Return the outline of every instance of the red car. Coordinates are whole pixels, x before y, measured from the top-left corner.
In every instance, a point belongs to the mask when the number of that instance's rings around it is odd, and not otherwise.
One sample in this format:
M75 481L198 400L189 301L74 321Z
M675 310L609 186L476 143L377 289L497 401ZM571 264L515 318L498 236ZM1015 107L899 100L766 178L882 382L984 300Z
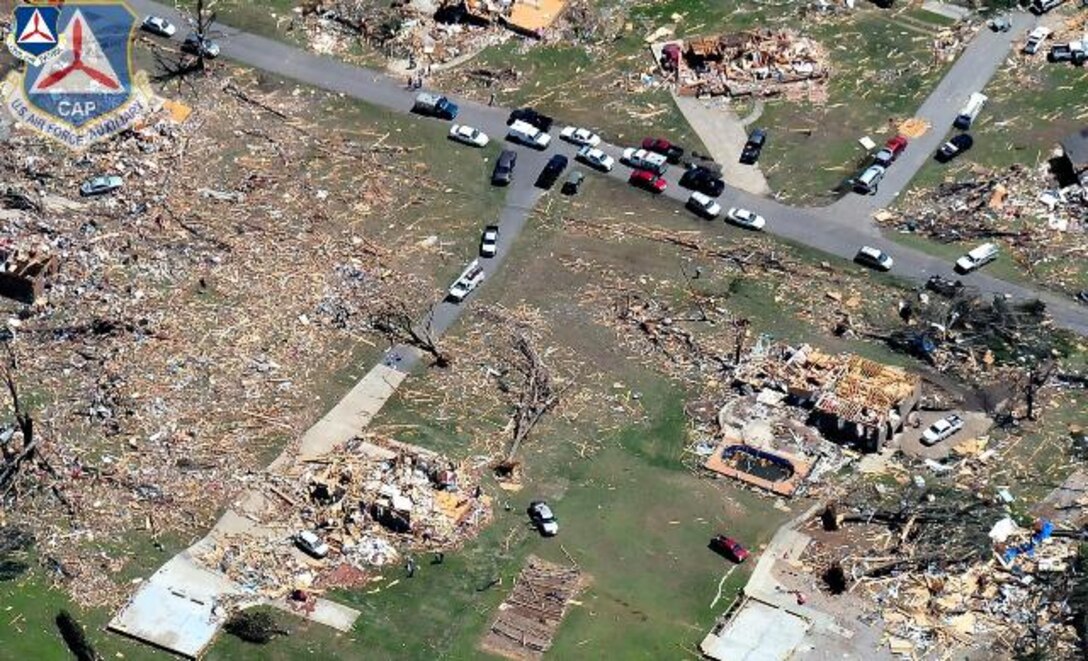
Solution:
M673 144L667 140L662 138L646 138L641 142L641 147L646 150L660 154L665 156L668 162L674 164L679 163L684 153L683 148Z
M901 135L898 135L888 140L884 148L879 151L874 158L874 164L880 165L886 168L891 165L906 148L908 144L907 138Z
M749 551L743 547L740 543L733 539L724 535L717 535L710 541L710 548L721 555L735 563L742 563L749 557Z
M633 171L629 179L630 184L650 191L656 194L662 193L667 188L667 182L660 176L650 171L638 169Z

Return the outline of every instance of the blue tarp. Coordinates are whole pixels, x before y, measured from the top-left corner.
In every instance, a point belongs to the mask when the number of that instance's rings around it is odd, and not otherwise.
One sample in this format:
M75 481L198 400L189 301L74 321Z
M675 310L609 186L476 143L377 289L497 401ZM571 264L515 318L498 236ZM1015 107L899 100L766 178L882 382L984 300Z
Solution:
M1051 536L1053 532L1053 524L1047 520L1042 520L1039 530L1034 533L1029 541L1017 546L1009 547L1002 556L1002 561L1007 565L1016 557L1023 554L1033 557L1035 548L1040 544Z

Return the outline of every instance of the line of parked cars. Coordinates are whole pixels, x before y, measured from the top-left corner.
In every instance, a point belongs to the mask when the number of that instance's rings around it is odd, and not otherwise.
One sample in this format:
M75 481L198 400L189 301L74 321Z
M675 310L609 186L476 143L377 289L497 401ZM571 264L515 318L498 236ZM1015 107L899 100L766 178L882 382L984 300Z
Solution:
M853 185L854 191L860 194L875 194L879 188L879 184L889 168L905 150L908 145L908 139L901 135L896 135L888 140L882 148L875 154L871 163L861 175L854 180Z

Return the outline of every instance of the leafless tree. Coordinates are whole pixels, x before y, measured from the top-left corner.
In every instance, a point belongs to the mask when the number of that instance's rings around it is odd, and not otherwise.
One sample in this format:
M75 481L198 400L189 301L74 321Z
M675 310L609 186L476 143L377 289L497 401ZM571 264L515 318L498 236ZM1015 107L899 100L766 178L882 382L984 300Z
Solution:
M387 300L371 313L370 322L374 329L384 334L392 345L402 344L416 348L431 356L434 360L434 365L442 368L449 367L451 358L440 346L432 328L433 316L433 309L422 326L416 323L406 303L400 299Z
M521 444L543 417L560 403L561 395L571 384L558 390L550 372L529 340L522 333L514 337L514 346L522 360L517 366L524 378L515 408L513 438L504 464L512 464Z
M154 78L159 83L177 82L179 88L187 82L192 90L192 84L188 79L190 75L206 71L207 54L204 45L211 35L217 16L215 9L218 0L196 0L193 6L176 5L177 11L184 16L192 33L196 35L198 43L195 53L189 54L183 53L179 56L155 49L154 56L159 71Z

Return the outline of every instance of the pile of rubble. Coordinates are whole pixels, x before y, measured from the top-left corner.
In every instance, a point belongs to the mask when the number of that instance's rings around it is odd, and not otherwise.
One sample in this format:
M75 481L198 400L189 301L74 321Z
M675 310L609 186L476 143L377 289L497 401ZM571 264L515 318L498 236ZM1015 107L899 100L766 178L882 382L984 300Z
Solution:
M692 96L727 95L732 97L755 96L764 97L782 95L813 100L826 98L826 85L829 74L828 53L818 42L790 31L761 29L715 36L668 42L655 45L653 49L664 74L674 80L679 94Z
M263 488L270 498L261 519L267 522L290 521L290 527L277 524L285 534L263 538L257 534L235 534L216 539L198 561L220 571L242 586L268 597L278 597L319 584L327 586L335 583L337 576L355 576L355 571L341 569L345 565L366 575L416 552L450 550L472 537L491 520L490 500L473 480L476 473L468 464L456 465L431 451L386 440L356 438L330 457L308 462L291 475L270 476ZM320 563L307 559L293 546L292 535L299 530L314 530L329 547L328 558Z
M1012 249L1012 258L1028 272L1045 264L1051 286L1071 290L1083 262L1088 256L1088 192L1076 184L1061 188L1049 172L1049 165L1045 162L1034 168L1017 165L995 172L977 172L973 178L953 183L942 183L933 189L909 191L898 210L878 214L877 221L902 232L918 233L942 242L964 242L997 238Z
M193 117L178 125L167 108L145 119L140 127L73 158L34 134L16 129L0 151L5 272L24 278L40 265L44 280L32 306L6 298L0 303L18 366L15 381L39 402L33 411L39 454L53 471L26 462L4 497L5 519L31 527L58 578L79 581L74 597L83 604L107 604L123 597L111 573L127 559L121 551L99 551L100 540L119 539L134 530L174 540L207 530L224 502L247 486L269 452L307 426L324 406L312 396L333 370L352 361L353 343L371 336L359 297L374 301L395 296L399 286L418 282L393 247L416 239L366 219L382 215L402 187L421 201L439 188L422 163L407 173L401 160L386 156L402 149L362 130L319 127L308 93L264 95L242 77L225 84L196 79ZM124 187L101 198L78 198L79 182L100 173L122 176ZM324 303L351 300L346 324ZM419 307L432 298L432 289L408 302ZM384 244L396 258L368 249L374 243ZM226 142L242 144L239 150L224 150Z

